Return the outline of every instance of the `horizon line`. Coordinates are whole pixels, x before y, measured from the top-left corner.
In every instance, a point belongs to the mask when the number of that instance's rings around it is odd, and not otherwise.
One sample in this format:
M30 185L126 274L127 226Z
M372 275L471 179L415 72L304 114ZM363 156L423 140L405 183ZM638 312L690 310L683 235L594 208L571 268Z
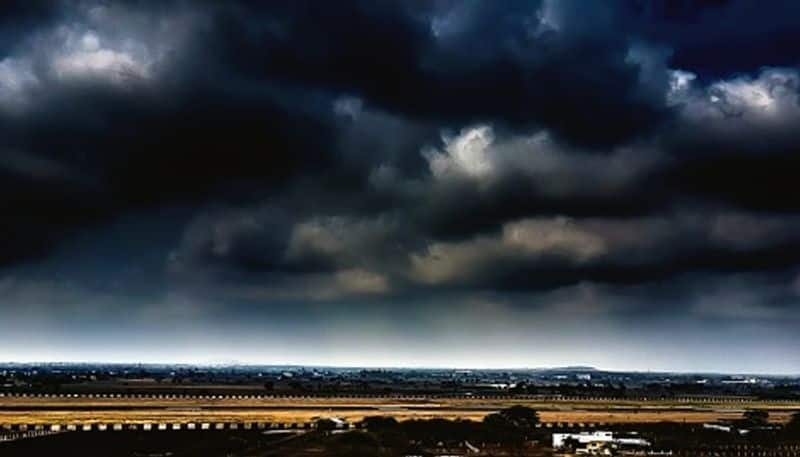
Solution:
M210 361L200 362L152 361L145 362L115 361L63 360L40 360L24 361L0 360L0 366L8 364L22 365L55 364L139 365L148 366L165 365L207 367L270 367L355 369L435 370L526 371L566 370L584 369L591 371L614 373L661 374L698 375L755 376L784 377L800 377L800 373L796 373L716 371L697 371L653 369L609 369L599 368L593 365L571 364L556 366L530 366L526 367L516 366L481 367L434 365L344 365L312 363L308 364L288 363L262 363L231 361L219 362Z

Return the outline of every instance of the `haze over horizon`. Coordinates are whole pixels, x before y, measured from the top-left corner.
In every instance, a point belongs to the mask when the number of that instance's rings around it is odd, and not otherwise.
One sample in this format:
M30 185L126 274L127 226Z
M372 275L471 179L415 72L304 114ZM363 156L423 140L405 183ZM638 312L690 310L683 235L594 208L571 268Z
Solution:
M0 361L204 362L218 360L295 365L509 367L586 365L615 370L795 374L800 370L800 199L797 192L800 158L800 2L727 0L674 2L503 1L273 2L37 0L0 3Z
M286 368L353 370L448 370L525 371L562 371L627 373L672 374L695 375L793 377L800 376L797 372L740 372L707 370L701 371L637 369L615 369L582 365L546 366L484 366L480 367L455 365L444 366L438 365L364 365L317 363L298 364L294 363L277 363L252 361L224 360L177 361L171 360L142 362L138 360L125 361L91 360L32 360L14 361L0 360L0 365L16 366L63 365L89 365L122 366L138 365L144 366L205 367L223 368L230 367L255 368Z

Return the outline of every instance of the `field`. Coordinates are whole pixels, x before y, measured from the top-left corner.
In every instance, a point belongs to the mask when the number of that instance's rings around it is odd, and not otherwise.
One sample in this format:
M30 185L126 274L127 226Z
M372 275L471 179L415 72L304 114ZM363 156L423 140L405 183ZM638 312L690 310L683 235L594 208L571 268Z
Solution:
M791 414L800 410L800 403L759 401L736 402L653 400L578 399L564 400L490 397L486 398L364 397L285 397L255 396L244 398L210 398L188 397L163 398L149 397L27 397L5 396L0 398L0 425L29 424L77 424L100 423L113 424L231 422L308 423L316 418L335 416L355 423L368 416L389 415L401 420L439 418L480 420L486 415L508 406L520 404L539 410L542 422L599 423L638 423L668 421L693 423L739 418L746 409L764 409L769 411L771 422L785 422Z

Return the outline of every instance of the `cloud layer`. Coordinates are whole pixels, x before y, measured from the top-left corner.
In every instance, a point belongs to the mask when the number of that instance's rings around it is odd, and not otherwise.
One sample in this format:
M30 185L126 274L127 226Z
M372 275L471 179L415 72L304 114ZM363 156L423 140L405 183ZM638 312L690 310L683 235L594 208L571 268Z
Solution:
M701 333L718 325L776 335L758 347L775 349L799 320L800 200L793 197L800 168L800 56L791 44L800 27L795 2L772 2L768 7L744 0L716 2L637 2L606 4L548 0L496 2L292 2L287 4L243 2L5 2L0 8L0 283L3 309L39 309L20 318L21 325L36 326L84 301L100 326L113 325L103 306L149 316L156 310L190 310L199 328L251 331L248 320L271 322L278 333L296 327L312 332L343 332L338 316L378 327L389 321L411 326L420 339L447 329L445 314L471 315L470 328L484 309L498 324L514 318L572 328L567 315L606 326L608 347L618 344L614 326L641 325L655 333L676 322L693 331L699 344L714 344ZM525 339L516 326L508 323L508 335Z

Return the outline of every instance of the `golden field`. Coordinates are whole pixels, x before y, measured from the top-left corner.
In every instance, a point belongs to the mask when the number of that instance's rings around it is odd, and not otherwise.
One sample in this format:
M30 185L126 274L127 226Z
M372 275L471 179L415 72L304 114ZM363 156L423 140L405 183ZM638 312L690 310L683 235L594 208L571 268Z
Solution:
M540 399L507 398L309 397L196 398L153 398L26 397L0 396L0 425L25 424L143 423L238 422L305 423L322 416L336 416L355 422L369 416L390 415L400 420L437 418L480 420L486 415L511 405L523 405L539 410L542 422L603 423L637 423L667 421L692 423L739 418L745 409L754 408L769 410L771 421L785 422L793 412L800 411L800 403L785 402L753 401L742 403L720 403L705 401L582 399L544 401Z

